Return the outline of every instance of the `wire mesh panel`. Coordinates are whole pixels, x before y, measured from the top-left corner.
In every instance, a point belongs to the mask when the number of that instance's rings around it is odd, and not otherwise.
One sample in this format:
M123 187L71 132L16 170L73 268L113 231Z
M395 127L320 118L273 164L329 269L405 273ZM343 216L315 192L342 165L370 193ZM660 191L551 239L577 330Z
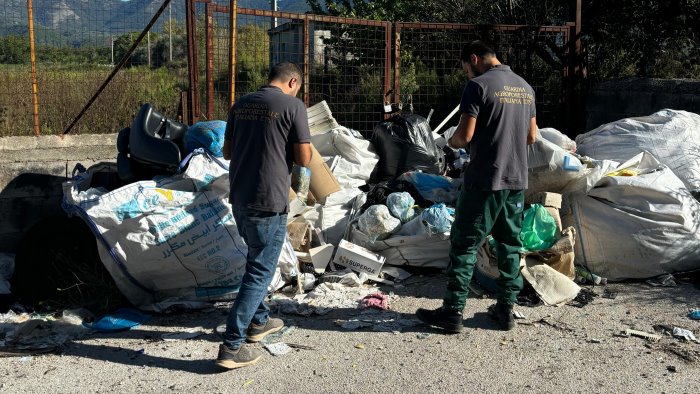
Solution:
M96 1L62 2L34 0L33 7L35 38L36 66L41 132L45 134L61 133L78 114L125 54L164 1L133 0L129 2L100 2ZM184 22L185 0L173 0L120 71L70 132L73 133L111 133L129 125L142 103L149 102L159 111L170 117L176 117L180 91L187 88L186 45ZM31 88L28 70L29 56L28 22L26 1L9 0L3 6L5 13L0 15L2 27L15 22L14 29L0 29L0 39L6 41L18 31L21 35L25 49L20 66L0 64L1 68L11 72L1 72L2 85L19 91L12 93L0 92L0 105L7 108L10 113L20 112L23 116L11 116L10 124L3 127L3 134L27 135L33 131L26 114L31 118Z
M399 65L396 82L404 108L423 116L434 110L431 125L435 128L459 103L463 88L467 81L466 75L462 70L459 58L462 46L472 40L479 39L492 44L500 60L509 66L532 86L536 94L537 116L540 127L562 127L564 119L562 113L562 74L565 66L562 62L563 47L566 42L567 27L533 28L518 26L503 26L481 27L473 25L449 24L398 23L397 28L400 38L399 44ZM456 125L459 118L455 116L448 125Z

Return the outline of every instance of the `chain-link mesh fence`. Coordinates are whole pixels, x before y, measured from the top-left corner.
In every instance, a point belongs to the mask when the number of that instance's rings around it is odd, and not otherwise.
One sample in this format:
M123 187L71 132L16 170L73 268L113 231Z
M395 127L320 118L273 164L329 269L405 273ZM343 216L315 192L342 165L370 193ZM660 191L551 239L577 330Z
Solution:
M41 134L53 134L62 133L101 85L164 2L150 2L147 6L135 7L127 2L60 2L35 0L32 7L35 42L38 107ZM126 63L75 126L70 133L100 133L115 132L129 124L142 103L149 102L166 115L176 117L180 92L187 88L187 73L184 1L172 1ZM5 0L0 7L0 53L0 114L0 135L28 135L33 132L32 113L32 89L30 67L28 6L27 0Z
M153 27L106 88L72 129L71 133L112 133L129 125L142 103L148 102L168 117L175 118L182 112L186 119L226 119L233 91L236 99L266 84L270 65L283 60L296 62L304 72L303 88L298 96L309 106L325 100L340 124L362 131L369 130L384 117L381 112L384 101L401 102L404 110L426 116L434 108L431 124L435 126L457 105L466 79L459 64L459 50L465 42L478 38L493 42L502 61L509 65L535 88L539 125L562 127L565 121L564 85L565 49L568 39L568 27L477 26L460 24L393 23L243 8L238 8L235 20L235 57L229 55L231 43L229 0L173 0L159 17ZM129 7L131 2L69 2L54 2L34 0L34 9L38 111L42 134L62 133L102 84L164 2L140 0L146 7ZM29 60L27 0L6 0L0 10L0 135L30 135L33 131L32 81ZM233 59L235 84L231 85L230 63ZM187 4L191 4L190 25L186 24ZM189 95L182 95L191 86L197 86Z
M400 35L399 51L400 63L397 83L402 103L424 117L434 110L432 125L435 126L447 116L459 102L466 80L459 58L462 46L472 40L481 39L493 45L500 61L509 66L532 86L536 94L538 124L547 127L562 127L565 120L562 114L563 73L565 66L562 61L560 48L567 42L568 27L533 28L513 26L494 26L488 28L470 25L407 23L397 25ZM457 117L449 124L456 124Z

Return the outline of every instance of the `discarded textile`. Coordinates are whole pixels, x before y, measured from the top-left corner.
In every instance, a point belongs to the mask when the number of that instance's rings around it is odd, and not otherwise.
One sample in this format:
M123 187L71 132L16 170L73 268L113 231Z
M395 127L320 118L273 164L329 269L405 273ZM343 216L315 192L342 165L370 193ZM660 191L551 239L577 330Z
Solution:
M361 307L366 309L368 308L372 308L384 310L389 310L389 300L388 296L380 292L376 292L371 294L370 294L363 298L360 303Z

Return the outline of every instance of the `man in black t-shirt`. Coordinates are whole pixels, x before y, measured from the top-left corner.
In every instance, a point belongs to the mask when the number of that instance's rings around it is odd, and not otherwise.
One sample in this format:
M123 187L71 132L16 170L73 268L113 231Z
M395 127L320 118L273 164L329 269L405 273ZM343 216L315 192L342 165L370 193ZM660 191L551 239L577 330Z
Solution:
M255 364L262 355L260 349L250 346L246 346L245 342L259 342L267 335L281 330L284 325L283 320L269 317L269 309L263 300L274 274L286 234L288 197L293 163L307 167L311 157L310 136L306 107L296 96L301 85L301 71L294 63L282 62L271 68L268 85L239 99L230 109L223 150L225 160L230 160L229 176L230 180L230 201L238 230L248 247L246 268L239 291L228 316L226 329L216 362L221 367L231 369Z
M498 60L493 49L479 41L473 41L463 48L461 56L462 67L470 79L464 90L460 106L461 117L456 130L447 143L454 148L470 148L470 162L464 173L464 183L457 203L455 219L451 231L450 262L447 272L447 285L442 307L435 310L418 309L417 317L426 323L440 327L450 332L459 332L463 329L462 318L478 249L489 233L495 238L499 272L497 303L489 308L489 314L496 319L503 330L511 330L514 326L512 308L523 285L520 269L521 230L523 217L524 191L527 187L527 145L535 142L537 132L534 91L526 82Z

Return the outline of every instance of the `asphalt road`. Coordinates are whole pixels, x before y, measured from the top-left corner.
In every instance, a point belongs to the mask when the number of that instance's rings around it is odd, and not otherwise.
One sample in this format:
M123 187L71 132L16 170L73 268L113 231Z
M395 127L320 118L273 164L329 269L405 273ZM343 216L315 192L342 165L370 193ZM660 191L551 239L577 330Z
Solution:
M654 333L654 325L662 324L690 329L700 338L700 322L687 318L688 308L700 307L700 291L690 283L671 288L654 287L641 283L608 285L618 296L614 299L596 297L585 307L515 307L527 317L511 332L500 332L485 313L492 299L471 299L465 311L465 330L462 334L444 335L434 329L408 324L396 332L376 332L371 326L348 331L337 324L336 320L366 319L371 324L391 319L410 323L416 307L439 307L443 281L439 276L414 277L402 288L382 288L386 293L393 292L390 311L373 313L357 309L339 309L322 316L281 316L294 328L285 332L279 340L301 346L282 356L265 355L257 365L233 371L223 371L214 365L219 339L213 328L226 317L227 307L222 305L213 310L156 316L147 324L122 333L94 334L68 344L57 354L0 358L0 393L166 392L213 393L406 393L473 392L501 393L534 392L637 393L642 392L697 393L700 380L700 344L681 341L665 334L657 343L642 338L618 336L628 328ZM162 334L202 327L205 334L191 340L163 341ZM602 287L594 290L602 295Z

